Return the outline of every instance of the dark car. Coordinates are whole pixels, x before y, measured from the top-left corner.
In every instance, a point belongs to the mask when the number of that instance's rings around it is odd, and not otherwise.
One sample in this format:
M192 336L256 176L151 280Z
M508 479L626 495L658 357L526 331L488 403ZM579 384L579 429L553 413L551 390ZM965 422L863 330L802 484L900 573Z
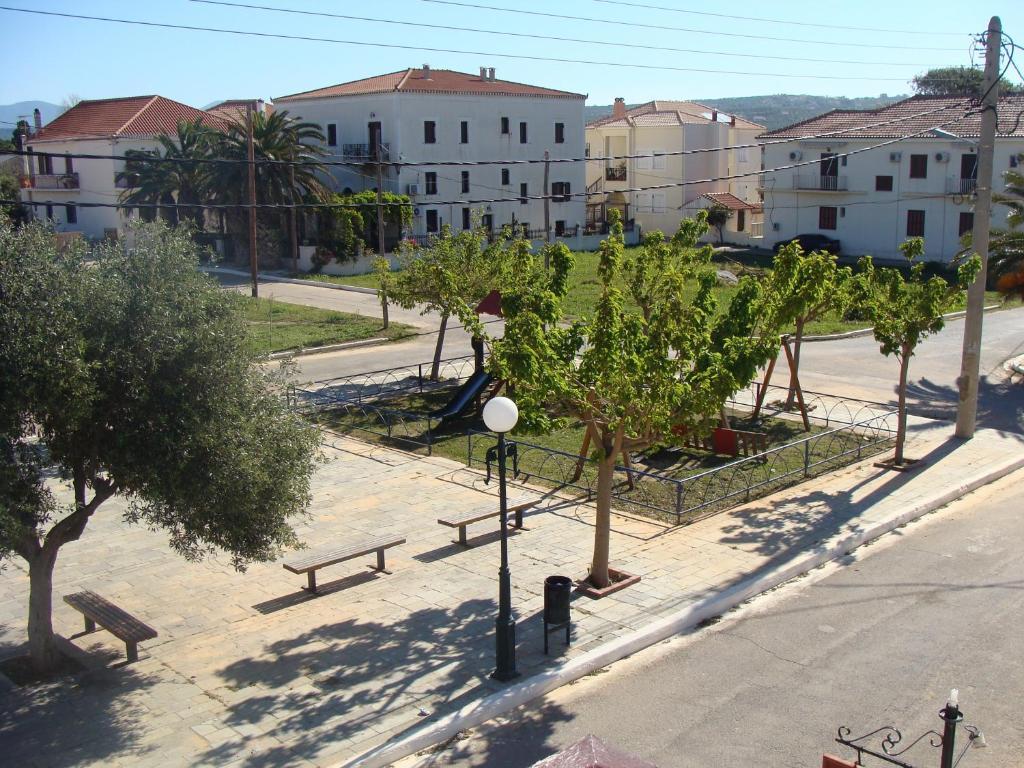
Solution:
M780 241L773 246L773 250L777 252L784 246L793 242L797 242L805 252L818 251L825 251L837 255L840 253L840 241L820 234L801 234L788 240Z

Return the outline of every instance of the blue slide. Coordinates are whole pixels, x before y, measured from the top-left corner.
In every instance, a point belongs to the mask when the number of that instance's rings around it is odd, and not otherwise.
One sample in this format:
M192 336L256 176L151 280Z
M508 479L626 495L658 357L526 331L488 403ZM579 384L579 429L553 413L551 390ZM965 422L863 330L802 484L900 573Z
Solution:
M472 403L479 393L483 391L491 382L493 378L491 374L484 371L477 371L462 385L451 400L443 407L431 413L431 417L438 418L442 421L461 416Z

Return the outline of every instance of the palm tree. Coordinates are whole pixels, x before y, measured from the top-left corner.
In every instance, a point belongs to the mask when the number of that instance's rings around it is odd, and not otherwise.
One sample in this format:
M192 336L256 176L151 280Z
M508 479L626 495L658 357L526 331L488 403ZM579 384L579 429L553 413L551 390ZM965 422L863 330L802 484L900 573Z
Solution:
M162 134L155 137L160 147L155 150L129 150L125 152L127 158L124 170L117 173L117 181L127 186L119 198L126 204L169 206L165 209L157 208L164 218L173 224L183 219L189 221L199 230L203 230L203 210L200 206L210 198L211 166L200 161L208 158L214 145L215 132L200 117L192 121L179 122L174 137ZM195 207L177 208L175 204Z
M1007 295L1015 294L1024 299L1024 230L1019 229L1024 222L1024 174L1019 170L1010 169L1005 175L1006 185L1004 191L993 195L993 201L1004 205L1011 210L1007 218L1008 229L998 229L993 231L990 244L989 267L999 291ZM1024 153L1018 158L1024 161Z

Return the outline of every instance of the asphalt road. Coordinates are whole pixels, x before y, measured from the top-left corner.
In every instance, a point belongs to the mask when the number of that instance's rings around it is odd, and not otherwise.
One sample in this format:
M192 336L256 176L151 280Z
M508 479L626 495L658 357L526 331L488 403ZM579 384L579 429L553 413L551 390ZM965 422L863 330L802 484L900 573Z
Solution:
M661 644L467 734L424 762L410 759L399 764L524 767L591 733L662 768L738 766L817 767L824 752L853 757L833 741L838 726L846 724L858 735L888 724L902 728L905 745L930 728L942 729L937 714L952 687L958 687L965 721L982 727L989 747L971 750L960 765L966 768L1024 766L1024 536L1020 515L1024 507L1024 472L1019 472L861 550L842 565L831 565L762 597L701 632ZM913 766L938 766L938 752L923 742L903 757Z

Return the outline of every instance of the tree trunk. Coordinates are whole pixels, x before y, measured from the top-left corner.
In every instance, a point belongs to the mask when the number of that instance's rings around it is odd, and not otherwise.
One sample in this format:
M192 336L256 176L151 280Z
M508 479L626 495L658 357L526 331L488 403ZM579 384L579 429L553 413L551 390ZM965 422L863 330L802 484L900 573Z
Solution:
M52 625L52 586L53 572L57 554L57 548L42 547L29 559L30 585L28 632L31 663L36 672L45 673L55 668L58 661L58 653Z
M609 565L610 535L610 516L613 481L616 457L614 450L610 451L606 447L599 461L598 472L594 549L589 581L594 587L603 588L610 584Z
M430 377L431 381L436 381L439 376L440 363L447 323L449 318L449 314L443 314L440 327L438 332L438 336L434 354Z
M805 319L801 318L796 321L796 330L793 345L793 361L790 372L790 377L789 390L785 406L786 411L792 410L799 381L798 376L801 346L805 323Z
M904 448L906 436L907 415L906 410L906 394L909 363L912 355L912 351L905 344L900 353L900 376L898 392L898 425L894 458L896 464L901 466L904 462Z

